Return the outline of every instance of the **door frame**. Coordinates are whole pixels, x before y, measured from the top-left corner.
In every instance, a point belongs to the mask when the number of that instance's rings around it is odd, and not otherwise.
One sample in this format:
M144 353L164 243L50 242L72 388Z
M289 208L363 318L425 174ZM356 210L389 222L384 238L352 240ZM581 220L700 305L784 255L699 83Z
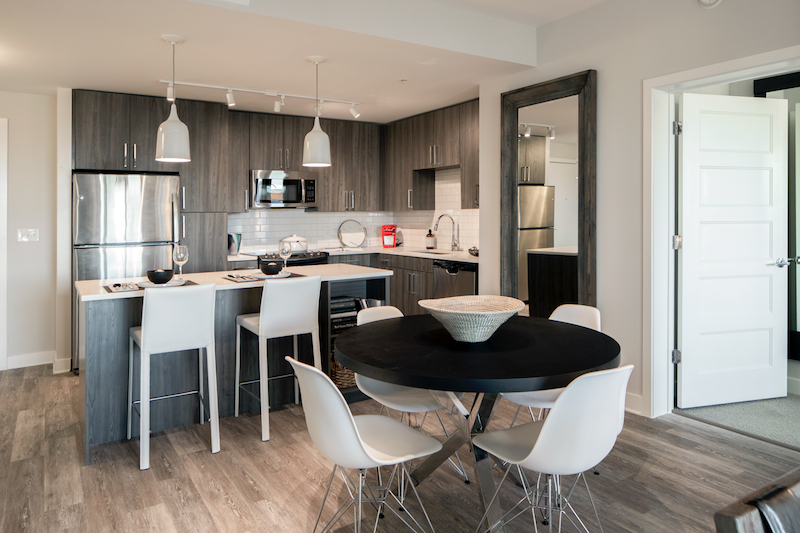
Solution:
M0 370L6 370L8 366L8 340L7 317L8 292L7 277L8 251L8 146L9 139L8 134L8 118L0 118Z
M671 245L675 216L674 188L676 176L675 159L675 145L670 126L675 117L675 94L704 87L775 75L800 69L800 45L778 50L645 80L643 86L642 170L643 174L642 220L643 234L642 275L643 282L642 317L642 370L643 374L642 414L653 417L671 412L674 405L674 366L671 361L671 352L674 346L674 284L675 260Z

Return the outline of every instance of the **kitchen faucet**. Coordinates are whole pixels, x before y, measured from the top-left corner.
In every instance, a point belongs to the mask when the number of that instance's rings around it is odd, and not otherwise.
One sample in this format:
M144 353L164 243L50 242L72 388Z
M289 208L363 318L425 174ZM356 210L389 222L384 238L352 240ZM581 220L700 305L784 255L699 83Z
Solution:
M433 229L434 231L438 231L438 226L441 218L447 216L451 220L452 228L451 251L456 251L458 248L458 244L456 238L456 226L453 218L448 214L444 213L438 217Z

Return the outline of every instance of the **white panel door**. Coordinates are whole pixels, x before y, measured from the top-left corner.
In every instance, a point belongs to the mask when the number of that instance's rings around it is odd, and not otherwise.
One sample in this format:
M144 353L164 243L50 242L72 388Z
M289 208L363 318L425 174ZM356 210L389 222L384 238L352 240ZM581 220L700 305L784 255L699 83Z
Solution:
M785 100L708 95L684 94L679 105L683 130L680 136L679 223L684 245L679 255L679 346L683 358L678 367L678 407L685 408L786 396L787 389L788 268L780 268L775 264L788 258L788 106Z

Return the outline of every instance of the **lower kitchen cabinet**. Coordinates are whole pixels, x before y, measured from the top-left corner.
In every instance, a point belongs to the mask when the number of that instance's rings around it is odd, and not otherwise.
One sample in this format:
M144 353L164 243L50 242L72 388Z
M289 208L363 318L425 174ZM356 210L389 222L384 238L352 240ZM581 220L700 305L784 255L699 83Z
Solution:
M189 251L189 259L182 269L186 273L222 271L228 270L227 252L227 231L228 217L227 213L192 213L186 212L181 214L181 244L185 244Z
M419 300L431 298L433 294L433 260L411 257L379 254L374 266L378 268L389 269L393 271L390 286L390 298L391 304L399 309L407 316L424 314L428 312L418 305Z

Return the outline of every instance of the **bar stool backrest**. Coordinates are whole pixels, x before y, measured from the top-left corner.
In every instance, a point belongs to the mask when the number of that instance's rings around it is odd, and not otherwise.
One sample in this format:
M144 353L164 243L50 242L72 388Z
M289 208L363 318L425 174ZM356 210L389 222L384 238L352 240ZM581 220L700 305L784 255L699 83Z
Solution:
M311 366L288 357L284 358L293 366L302 394L302 404L308 430L312 440L319 451L326 459L341 467L357 469L372 468L383 464L370 456L364 447L351 412L341 393L328 376Z
M142 316L141 349L149 353L160 353L195 349L208 346L214 342L215 284L162 288L145 288Z
M541 430L529 456L520 463L523 467L539 472L560 475L573 475L590 469L601 462L612 449L619 433L619 417L624 415L624 393L634 365L628 365L619 368L588 373L580 376L571 382L559 396L547 417L542 424Z
M405 315L396 306L379 306L377 307L372 307L360 310L357 315L357 326L371 322L393 318L403 317Z
M601 331L601 316L599 310L595 307L585 305L573 304L562 304L555 309L551 314L549 318L551 320L569 323L600 331Z
M265 280L261 301L260 314L259 337L274 338L309 333L318 329L319 325L318 317L321 282L321 275L292 278Z

